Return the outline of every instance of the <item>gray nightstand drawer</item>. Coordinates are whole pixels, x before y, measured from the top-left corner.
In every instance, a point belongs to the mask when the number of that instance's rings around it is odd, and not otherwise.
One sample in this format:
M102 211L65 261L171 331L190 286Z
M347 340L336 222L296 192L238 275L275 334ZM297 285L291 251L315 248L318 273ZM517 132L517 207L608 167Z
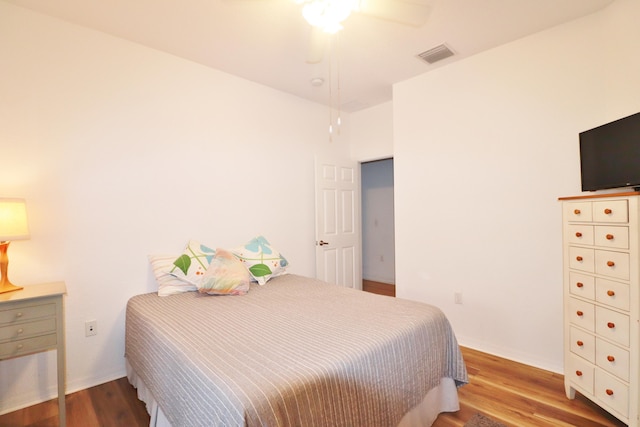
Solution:
M11 341L0 344L0 359L13 357L46 350L53 348L57 345L57 340L55 332L54 334L45 335L21 340Z
M56 319L52 317L34 321L7 326L0 327L0 343L9 340L19 340L35 336L56 332Z
M56 305L53 303L34 304L33 302L24 302L12 304L10 308L4 310L0 309L0 325L15 323L46 317L54 317L56 314Z

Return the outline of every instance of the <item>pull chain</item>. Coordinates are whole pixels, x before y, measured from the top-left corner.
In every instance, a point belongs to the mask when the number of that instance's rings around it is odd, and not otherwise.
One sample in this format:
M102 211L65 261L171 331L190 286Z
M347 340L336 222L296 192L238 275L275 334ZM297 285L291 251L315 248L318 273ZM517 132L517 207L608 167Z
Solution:
M333 57L335 54L336 94L335 104L336 115L337 115L335 124L336 134L340 136L341 121L340 98L341 92L340 75L339 44L339 37L337 33L332 37L329 49L329 77L328 81L329 89L329 142L333 142L334 128L334 90L333 86L334 74L334 61Z

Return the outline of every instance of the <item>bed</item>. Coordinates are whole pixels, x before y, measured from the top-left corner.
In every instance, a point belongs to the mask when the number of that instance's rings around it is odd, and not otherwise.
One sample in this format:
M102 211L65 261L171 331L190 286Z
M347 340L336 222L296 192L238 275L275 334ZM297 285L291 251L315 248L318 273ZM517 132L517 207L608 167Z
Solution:
M127 303L125 353L129 380L137 389L151 416L150 426L332 426L430 426L440 412L458 410L457 388L467 382L466 368L449 322L440 310L427 304L377 295L333 285L294 274L287 274L272 279L264 286L252 284L249 293L241 296L213 296L190 292L164 297L152 293L133 296Z

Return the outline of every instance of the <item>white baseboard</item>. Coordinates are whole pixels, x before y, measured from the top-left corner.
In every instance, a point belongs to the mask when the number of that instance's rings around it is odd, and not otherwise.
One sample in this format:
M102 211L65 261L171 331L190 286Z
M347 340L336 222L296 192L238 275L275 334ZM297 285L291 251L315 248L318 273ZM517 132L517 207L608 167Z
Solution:
M458 336L458 343L462 346L493 355L506 359L531 366L548 371L560 374L563 374L563 361L558 362L549 360L544 360L537 358L532 358L530 354L525 354L521 352L514 352L513 349L503 348L498 346L490 345L484 342L479 342L476 340Z

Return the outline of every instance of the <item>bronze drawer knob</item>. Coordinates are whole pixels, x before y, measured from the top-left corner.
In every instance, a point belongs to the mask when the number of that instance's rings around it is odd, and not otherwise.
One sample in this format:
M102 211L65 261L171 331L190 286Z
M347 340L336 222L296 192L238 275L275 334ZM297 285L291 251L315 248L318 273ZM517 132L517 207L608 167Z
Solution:
M608 321L607 326L609 329L613 329L615 328L615 324L613 322L609 322Z
M583 257L581 256L577 256L576 259L577 261L581 262L583 261Z
M611 267L615 266L615 262L613 261L607 261L607 266Z
M581 282L577 282L576 285L579 289L580 288L584 287L584 284Z
M611 297L615 296L615 292L612 290L608 290L607 293L607 295Z
M579 340L576 342L577 346L581 347L585 344L581 341Z
M575 236L579 238L582 237L582 233L581 232L577 232L576 231Z
M610 234L608 234L604 237L608 240L612 240L614 239L614 235Z
M580 215L581 213L582 212L578 209L575 209L574 212L575 215Z
M575 313L579 316L583 316L585 314L581 311L579 310Z
M607 395L612 396L614 394L613 390L609 389L605 389L607 390L605 391Z
M612 214L612 210L610 208L606 208L605 210L604 208L604 213L608 215L611 214Z
M582 371L578 370L576 370L576 375L579 377L583 375Z
M615 357L611 355L609 355L608 354L607 359L609 362L613 362L615 361Z

